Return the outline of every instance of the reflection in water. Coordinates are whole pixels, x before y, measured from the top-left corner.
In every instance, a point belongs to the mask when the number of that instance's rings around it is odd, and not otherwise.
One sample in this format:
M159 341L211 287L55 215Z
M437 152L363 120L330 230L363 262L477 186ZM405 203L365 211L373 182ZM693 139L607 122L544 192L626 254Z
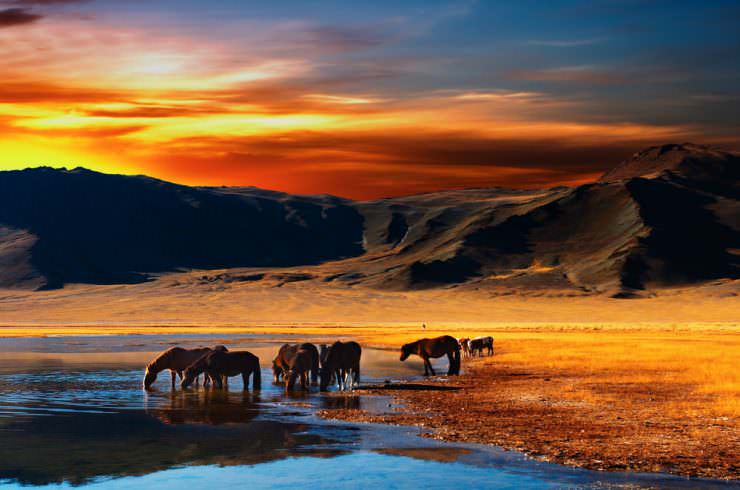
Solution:
M362 408L361 397L356 395L340 395L338 396L326 396L322 397L322 408L331 410L332 409L358 409Z
M178 391L167 393L163 399L151 399L148 395L145 402L146 414L155 417L166 424L197 424L214 425L247 423L254 419L259 413L260 393L244 391L232 392L222 390L208 389L200 391Z
M95 413L71 411L67 413L15 418L0 424L0 480L11 480L32 485L67 482L77 486L98 477L116 477L152 473L179 465L240 465L260 463L299 454L317 457L330 457L347 452L332 447L331 431L311 431L307 424L260 419L259 399L248 393L215 392L175 393L171 395L151 398L146 401L146 410Z

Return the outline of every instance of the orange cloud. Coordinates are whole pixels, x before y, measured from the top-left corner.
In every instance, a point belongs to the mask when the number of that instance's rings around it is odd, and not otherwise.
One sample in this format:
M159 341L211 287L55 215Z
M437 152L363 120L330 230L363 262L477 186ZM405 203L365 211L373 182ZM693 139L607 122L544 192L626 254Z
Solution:
M449 188L492 186L542 187L585 182L642 146L675 139L686 140L704 133L690 126L586 121L579 117L579 100L553 96L543 91L490 88L455 90L384 91L373 83L412 68L411 60L394 60L381 63L362 60L349 68L330 63L324 56L377 47L383 38L371 29L345 30L291 23L248 31L253 43L228 43L214 36L168 29L123 28L67 17L50 24L30 21L15 29L0 29L0 124L0 168L20 168L28 165L87 166L95 169L147 174L184 183L216 185L253 185L303 193L328 193L365 198ZM518 73L527 80L611 82L596 70L587 68ZM264 39L278 40L265 47Z

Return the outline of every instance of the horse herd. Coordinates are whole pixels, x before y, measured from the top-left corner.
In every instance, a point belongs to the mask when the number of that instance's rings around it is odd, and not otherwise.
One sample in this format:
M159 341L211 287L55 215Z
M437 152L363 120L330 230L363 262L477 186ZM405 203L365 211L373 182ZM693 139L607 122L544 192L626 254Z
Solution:
M292 390L297 382L303 390L308 390L309 385L319 385L322 391L328 390L329 385L336 383L340 391L352 390L360 384L360 363L362 347L355 341L337 341L330 345L324 344L317 348L313 343L283 344L272 362L273 384L284 384L286 392ZM191 349L176 347L168 349L147 365L143 382L144 388L149 389L162 371L170 370L173 390L179 375L181 388L186 388L199 383L199 378L202 373L204 386L212 384L220 390L226 384L229 377L241 375L245 390L249 385L249 379L251 375L253 390L261 389L260 358L247 351L229 351L223 344L212 347L202 347ZM436 375L429 359L447 356L449 360L448 375L457 375L460 371L461 358L460 351L467 356L482 355L484 349L488 349L488 354L493 355L493 337L482 337L457 339L448 335L422 339L402 345L400 360L404 361L413 353L424 360L425 375Z

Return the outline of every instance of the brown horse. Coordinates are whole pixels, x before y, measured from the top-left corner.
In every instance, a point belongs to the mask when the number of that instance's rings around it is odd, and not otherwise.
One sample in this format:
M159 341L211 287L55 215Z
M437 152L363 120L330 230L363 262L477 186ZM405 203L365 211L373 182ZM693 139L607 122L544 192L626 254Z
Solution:
M460 368L460 347L457 340L453 337L447 335L431 339L425 338L402 346L400 360L405 361L411 354L415 354L419 356L424 360L425 372L425 376L428 376L430 371L432 375L436 375L429 358L439 358L447 354L449 361L448 375L455 375L459 374Z
M279 384L289 369L293 358L299 350L307 350L310 354L310 365L311 383L314 385L318 384L319 368L319 352L316 346L311 343L303 343L301 344L284 344L279 350L277 355L273 361L273 380L274 384Z
M338 384L340 390L348 389L352 389L360 383L360 363L362 351L361 347L358 343L353 341L345 342L337 341L328 348L321 372L321 390L326 390L331 382L333 374Z
M283 372L286 391L292 390L296 380L300 378L300 383L301 387L304 391L308 391L308 376L312 368L315 359L314 352L310 349L299 348L295 353L288 361L288 369Z
M203 347L192 349L186 349L179 347L174 347L167 350L160 355L147 365L143 384L145 389L149 389L156 380L159 373L164 370L169 369L171 373L172 387L174 389L176 375L179 375L182 379L184 370L193 363L205 355L215 350L227 351L226 347L219 345L212 349L208 347Z
M228 352L218 351L214 351L202 357L189 366L185 371L185 375L181 383L181 388L187 388L196 378L200 374L205 372L212 380L217 388L223 388L223 378L242 374L244 389L248 388L250 374L252 378L252 386L255 391L261 388L261 372L258 357L247 351Z

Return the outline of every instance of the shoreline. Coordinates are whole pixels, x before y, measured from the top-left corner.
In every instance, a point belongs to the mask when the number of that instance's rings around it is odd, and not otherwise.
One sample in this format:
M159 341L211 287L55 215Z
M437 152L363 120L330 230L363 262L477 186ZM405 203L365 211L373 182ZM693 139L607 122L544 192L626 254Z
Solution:
M740 352L740 332L722 333L696 332L692 335L674 336L642 331L635 336L614 332L608 338L590 333L563 335L559 332L500 342L495 356L464 360L462 376L436 376L425 380L365 386L357 394L391 395L404 410L378 416L355 409L321 411L321 417L352 421L416 426L427 430L421 435L445 441L491 444L509 450L516 450L539 460L595 470L665 473L690 477L740 481L740 386L733 361Z
M421 435L451 442L480 443L518 451L543 461L597 470L661 473L735 481L740 480L740 462L736 456L740 443L740 375L735 364L740 355L740 330L736 323L628 324L541 322L485 325L461 324L421 329L414 324L358 325L321 325L313 324L248 326L182 325L159 326L105 325L49 326L36 328L33 337L50 336L152 334L214 335L261 334L300 336L304 341L325 342L327 338L356 338L363 346L396 351L401 344L420 338L448 334L458 337L491 334L495 337L495 356L463 360L463 375L365 386L355 393L391 396L405 409L382 415L342 408L318 412L321 417L350 421L416 426L430 430ZM14 337L28 337L29 326L0 326L0 343L3 329L16 329Z
M359 409L326 409L316 412L318 416L329 420L417 427L424 430L420 436L447 442L494 445L508 451L516 451L540 461L599 471L624 471L642 473L661 473L693 478L733 481L740 481L740 464L733 452L737 447L737 424L730 421L716 425L714 433L696 440L681 438L656 448L654 442L665 438L670 429L658 421L622 419L626 423L617 423L608 428L590 414L570 414L556 408L557 403L543 401L528 414L522 414L523 408L512 403L500 413L492 414L507 403L499 396L490 414L461 399L471 396L470 378L478 378L486 369L477 368L472 375L463 375L453 381L442 376L432 380L402 382L382 386L374 384L355 391L356 395L376 395L391 396L405 410L378 415ZM618 434L636 422L657 429L627 436ZM628 442L613 446L617 439L633 438ZM721 436L723 431L734 431L735 435ZM707 441L719 435L721 439L705 445ZM519 373L510 373L509 378L518 377Z

